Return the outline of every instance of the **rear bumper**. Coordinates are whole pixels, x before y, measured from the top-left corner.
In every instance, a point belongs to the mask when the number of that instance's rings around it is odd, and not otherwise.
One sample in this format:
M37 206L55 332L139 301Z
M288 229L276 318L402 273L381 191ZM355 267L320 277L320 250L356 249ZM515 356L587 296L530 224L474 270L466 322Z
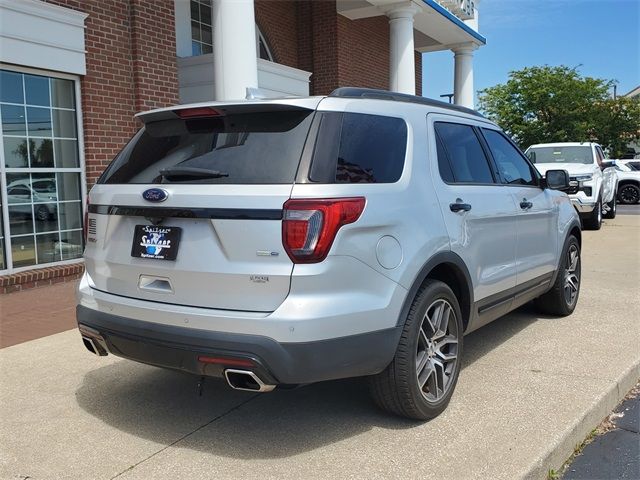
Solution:
M148 364L209 376L223 376L223 366L198 362L199 355L219 356L251 360L256 366L253 370L266 382L274 384L298 384L375 374L383 370L393 358L401 333L401 327L392 328L338 338L310 342L282 343L264 336L213 331L160 324L118 316L79 305L76 310L79 327L88 327L100 335L108 352L121 357Z

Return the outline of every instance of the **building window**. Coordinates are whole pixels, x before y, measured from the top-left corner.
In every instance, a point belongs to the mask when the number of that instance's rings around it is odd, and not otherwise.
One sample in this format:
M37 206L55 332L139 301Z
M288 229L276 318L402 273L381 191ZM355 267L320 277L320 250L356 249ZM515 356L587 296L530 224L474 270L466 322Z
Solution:
M190 0L191 16L191 20L192 56L212 53L212 9L210 0Z
M258 58L274 62L273 56L269 48L265 38L257 25L256 26L257 46L257 50Z
M1 176L0 183L3 189L0 240L0 270L26 267L79 258L83 250L82 217L82 172L79 153L75 81L0 69Z

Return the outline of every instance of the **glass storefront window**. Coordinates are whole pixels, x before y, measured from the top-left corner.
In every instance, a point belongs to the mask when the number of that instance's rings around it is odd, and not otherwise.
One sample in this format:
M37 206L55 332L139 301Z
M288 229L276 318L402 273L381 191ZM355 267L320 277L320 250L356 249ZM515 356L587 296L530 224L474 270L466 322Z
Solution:
M74 81L0 69L0 119L2 142L0 165L0 186L4 191L5 204L0 203L0 270L47 264L81 257L83 248L82 221L82 172L80 162Z

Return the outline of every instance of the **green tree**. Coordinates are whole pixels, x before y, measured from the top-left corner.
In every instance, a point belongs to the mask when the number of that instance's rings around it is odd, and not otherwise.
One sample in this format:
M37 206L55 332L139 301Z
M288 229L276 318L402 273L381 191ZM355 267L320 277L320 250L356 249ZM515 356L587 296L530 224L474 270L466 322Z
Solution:
M581 141L595 141L608 149L613 158L622 154L626 149L626 143L640 137L640 102L625 98L611 99L609 93L615 81L581 76L576 68L541 66L510 72L508 82L479 91L480 110L498 124L516 140L523 149L534 143Z

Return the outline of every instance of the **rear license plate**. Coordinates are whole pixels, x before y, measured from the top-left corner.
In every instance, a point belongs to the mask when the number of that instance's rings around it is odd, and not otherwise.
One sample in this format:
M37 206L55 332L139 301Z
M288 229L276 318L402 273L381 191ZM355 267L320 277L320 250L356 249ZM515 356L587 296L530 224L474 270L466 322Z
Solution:
M131 253L132 257L167 260L176 260L181 233L181 228L177 227L171 227L147 225L136 225L135 228Z

